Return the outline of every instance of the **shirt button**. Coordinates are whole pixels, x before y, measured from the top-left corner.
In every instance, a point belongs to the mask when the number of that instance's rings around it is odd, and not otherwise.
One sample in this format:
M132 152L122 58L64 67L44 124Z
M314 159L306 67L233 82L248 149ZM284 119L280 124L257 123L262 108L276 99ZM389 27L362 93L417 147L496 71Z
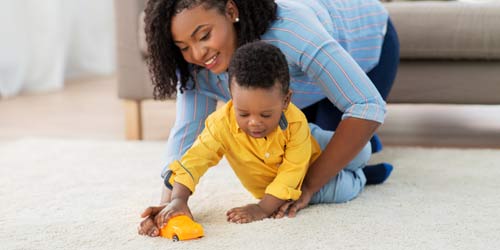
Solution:
M265 154L265 158L269 158L270 154L271 153L267 152Z

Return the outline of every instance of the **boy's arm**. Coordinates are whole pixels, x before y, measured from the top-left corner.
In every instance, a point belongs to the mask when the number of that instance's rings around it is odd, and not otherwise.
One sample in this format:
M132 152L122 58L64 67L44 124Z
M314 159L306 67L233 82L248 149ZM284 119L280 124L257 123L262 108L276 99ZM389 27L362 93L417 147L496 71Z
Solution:
M172 191L162 183L162 194L159 206L151 206L145 209L141 216L144 220L139 225L138 232L142 235L158 236L159 230L166 221L175 214L176 211L185 211L181 213L192 217L187 204L188 197L194 190L199 178L204 174L209 166L216 165L223 154L223 150L218 140L214 138L210 131L206 127L200 135L195 143L184 155L181 160L188 166L192 166L192 168L186 168L178 161L172 162L165 170L171 169L173 173L177 171L177 180L174 176L168 179L172 187ZM166 179L168 171L165 171L161 176ZM200 159L200 156L204 156L206 159ZM174 184L176 187L174 192Z
M174 182L180 183L193 192L200 179L210 167L217 165L218 163L225 153L225 149L223 145L223 140L219 134L221 130L225 129L223 122L220 122L216 119L221 116L215 113L207 118L204 129L200 134L192 146L182 157L180 161L175 161L171 164L169 166L172 175L166 175L165 177L172 186Z
M189 150L200 133L209 114L216 110L216 106L217 100L193 89L189 89L181 93L178 90L175 104L176 114L183 114L181 115L176 115L174 125L171 129L167 142L166 151L165 164L161 173L162 178L164 178L168 170L169 165L176 160L177 160ZM189 80L188 85L189 86L193 84L192 80ZM196 80L199 81L204 80L204 77Z
M172 201L176 199L177 199L187 202L191 193L192 193L190 189L183 185L177 182L175 182L173 186L171 197L171 199Z
M258 205L266 215L265 217L269 217L271 215L282 205L287 201L278 198L274 196L267 194L265 194L258 204Z
M289 123L290 137L287 142L282 162L278 169L277 174L273 181L268 185L265 191L265 194L271 195L282 200L298 200L301 194L301 185L307 171L311 158L312 150L313 144L312 146L311 136L308 124L305 120L302 122L294 122Z

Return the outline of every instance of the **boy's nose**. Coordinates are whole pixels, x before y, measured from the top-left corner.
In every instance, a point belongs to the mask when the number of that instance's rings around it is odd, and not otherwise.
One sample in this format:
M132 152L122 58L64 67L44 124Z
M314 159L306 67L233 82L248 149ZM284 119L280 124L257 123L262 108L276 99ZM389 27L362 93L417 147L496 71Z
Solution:
M259 124L258 120L254 119L250 119L249 124L251 126L257 126Z

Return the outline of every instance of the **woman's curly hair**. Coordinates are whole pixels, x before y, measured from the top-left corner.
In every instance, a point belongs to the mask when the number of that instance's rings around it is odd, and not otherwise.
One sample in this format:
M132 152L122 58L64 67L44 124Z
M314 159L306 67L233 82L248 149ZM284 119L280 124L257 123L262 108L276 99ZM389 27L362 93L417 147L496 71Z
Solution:
M188 64L184 59L178 47L174 44L171 32L171 18L186 8L192 8L201 5L208 9L217 9L221 14L225 14L225 8L228 1L233 1L238 8L240 21L235 24L238 47L244 44L260 39L261 35L265 33L272 21L276 20L276 3L272 0L148 0L145 10L145 30L148 53L147 61L152 80L154 87L154 95L155 99L164 99L173 95L177 90L177 82L181 83L179 89L181 93L188 88L186 85L188 80L192 77Z

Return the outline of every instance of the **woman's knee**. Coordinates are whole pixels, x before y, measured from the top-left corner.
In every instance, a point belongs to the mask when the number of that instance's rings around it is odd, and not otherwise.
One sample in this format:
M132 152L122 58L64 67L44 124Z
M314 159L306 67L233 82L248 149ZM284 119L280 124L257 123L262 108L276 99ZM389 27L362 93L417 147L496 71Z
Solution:
M359 169L355 171L348 171L346 170L342 171L342 175L339 179L337 185L337 189L335 193L335 202L340 203L347 202L357 197L363 190L366 183L366 179L362 173L362 169Z
M366 183L366 180L361 172L359 172L363 170L354 171L342 170L338 175L334 177L324 186L316 193L313 196L310 203L312 204L323 203L343 203L351 200L357 197L362 191Z
M368 142L363 148L356 156L345 168L353 171L366 165L370 158L372 153L371 144ZM324 150L330 141L335 132L321 129L318 125L313 123L309 123L311 134L316 140L320 146L321 150Z
M332 131L325 130L313 123L309 123L311 134L316 140L320 146L321 150L324 150L330 141L333 136L334 132Z

